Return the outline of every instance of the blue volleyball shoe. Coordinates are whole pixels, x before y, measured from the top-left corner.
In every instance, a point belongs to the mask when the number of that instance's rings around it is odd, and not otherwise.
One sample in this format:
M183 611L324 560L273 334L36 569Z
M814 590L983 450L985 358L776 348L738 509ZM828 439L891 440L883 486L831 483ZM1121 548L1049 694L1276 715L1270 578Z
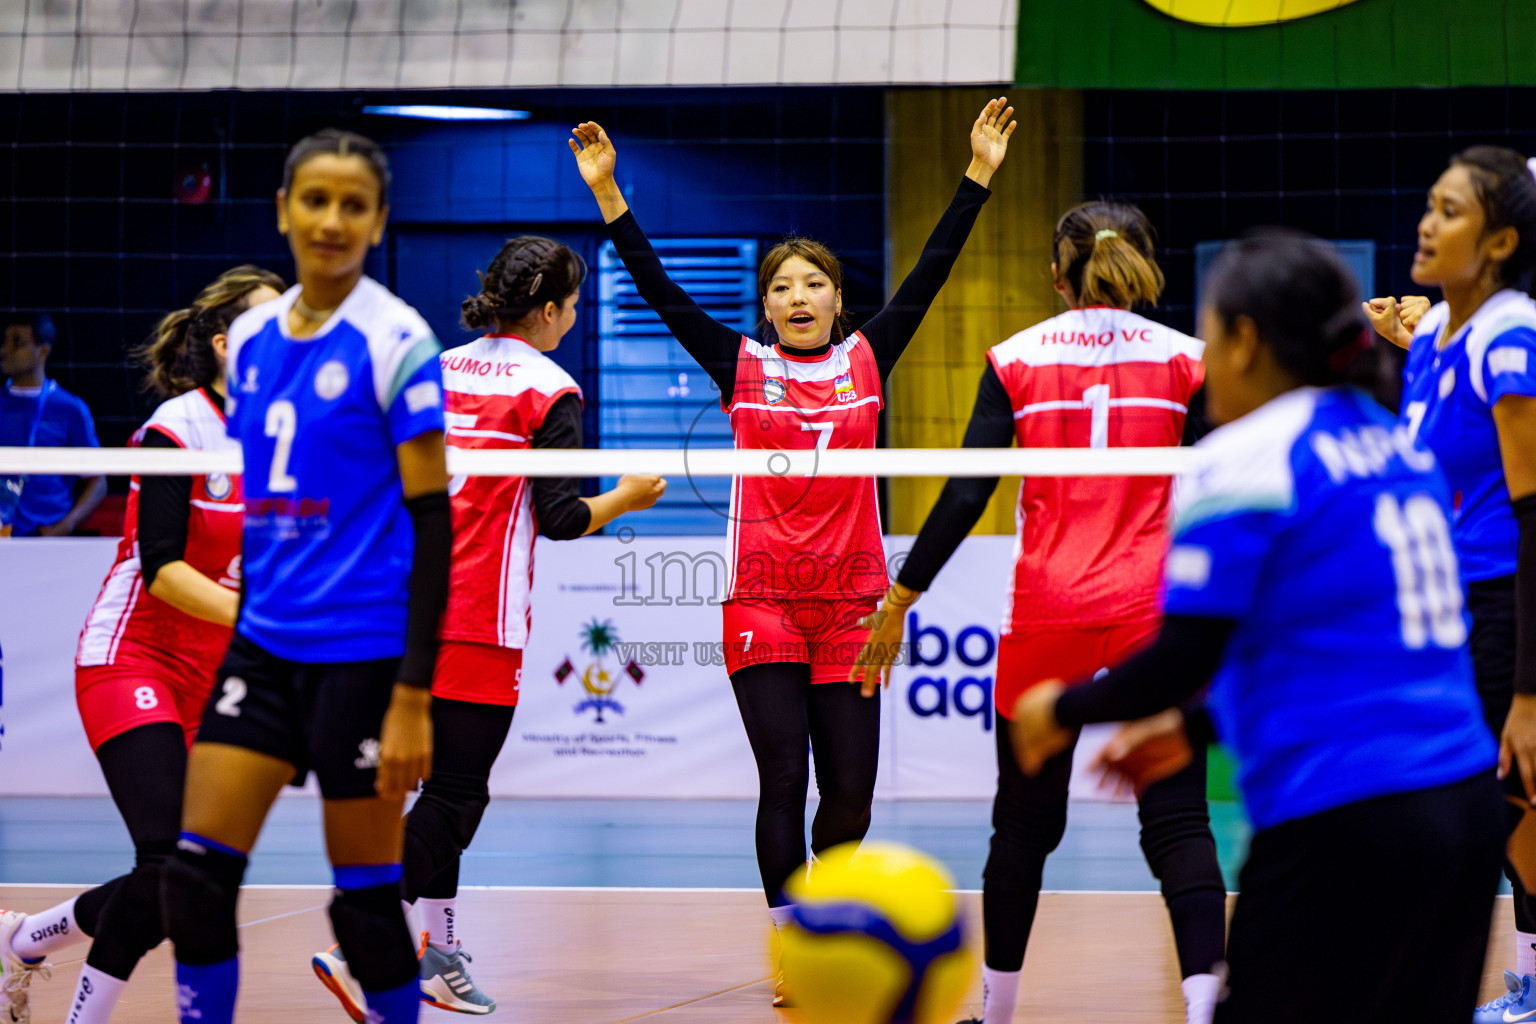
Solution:
M1473 1024L1518 1024L1525 1022L1536 1024L1536 992L1532 992L1534 980L1529 976L1520 976L1506 969L1503 973L1503 980L1508 990L1506 994L1474 1009Z

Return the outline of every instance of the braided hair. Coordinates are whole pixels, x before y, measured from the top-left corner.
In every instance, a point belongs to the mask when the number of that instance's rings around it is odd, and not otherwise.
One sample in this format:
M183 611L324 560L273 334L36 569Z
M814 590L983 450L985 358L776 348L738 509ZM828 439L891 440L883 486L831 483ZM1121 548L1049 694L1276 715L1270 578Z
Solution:
M586 264L578 254L563 244L543 236L525 235L507 241L484 272L478 274L481 284L479 293L466 298L461 305L462 322L469 328L510 327L551 302L561 304L579 289L587 274Z

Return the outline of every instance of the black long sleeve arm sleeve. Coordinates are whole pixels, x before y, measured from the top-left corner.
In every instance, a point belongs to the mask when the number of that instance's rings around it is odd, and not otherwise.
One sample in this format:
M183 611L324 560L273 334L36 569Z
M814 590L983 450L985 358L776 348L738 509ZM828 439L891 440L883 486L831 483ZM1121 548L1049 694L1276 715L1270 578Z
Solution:
M935 577L978 521L998 483L999 478L957 478L948 480L920 530L898 574L897 583L916 591L927 591ZM989 360L983 371L972 413L962 444L965 448L1007 448L1013 443L1014 431L1011 401Z
M713 318L668 276L653 248L630 210L606 226L609 234L640 295L657 314L683 347L713 379L721 391L723 400L728 402L733 392L741 333Z
M1536 493L1512 502L1517 521L1519 534L1516 576L1516 657L1514 686L1517 693L1524 695L1536 693Z
M554 540L568 540L584 535L591 521L590 507L579 497L579 479L566 477L537 477L532 480L533 505L539 534ZM580 398L574 393L567 393L556 400L531 438L532 448L579 449L583 444Z
M1070 728L1092 723L1136 720L1185 703L1212 680L1237 621L1225 618L1167 615L1156 641L1098 679L1070 687L1058 699L1055 715L1062 726Z
M413 560L409 578L406 647L397 671L397 682L419 688L430 687L436 661L440 621L447 604L452 540L450 501L447 492L435 492L407 499L404 503L412 521L414 541Z
M166 565L184 559L188 540L192 478L188 476L149 476L140 478L137 525L141 571L146 589L151 587L160 570ZM162 432L152 429L146 431L139 446L146 448L175 448L180 447Z
M882 380L886 379L915 334L930 306L943 286L971 231L982 207L991 194L990 190L967 177L962 179L952 200L928 239L915 265L886 306L859 329L869 343L880 370Z

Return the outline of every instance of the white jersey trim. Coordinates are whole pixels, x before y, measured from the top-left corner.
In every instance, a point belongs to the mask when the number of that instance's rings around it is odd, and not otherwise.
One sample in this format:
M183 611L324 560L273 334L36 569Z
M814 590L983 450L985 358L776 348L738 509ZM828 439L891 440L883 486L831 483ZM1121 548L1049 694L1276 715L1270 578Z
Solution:
M1295 481L1290 459L1295 445L1312 421L1322 389L1306 387L1289 391L1248 414L1210 433L1194 446L1204 455L1196 471L1176 477L1173 494L1174 533L1200 522L1252 511L1283 511L1294 507Z
M1054 365L1103 366L1137 362L1168 362L1179 355L1198 362L1203 352L1203 342L1126 310L1106 307L1071 310L1019 332L991 349L1000 368L1014 362L1031 367Z
M1092 405L1086 400L1059 400L1028 404L1013 413L1013 418L1017 420L1029 415L1043 412L1091 409ZM1183 404L1168 400L1152 398L1121 398L1111 399L1107 403L1109 407L1131 407L1167 409L1187 414L1187 407Z
M734 408L741 409L791 413L808 415L849 410L873 402L880 402L880 395L870 395L850 402L813 408L809 408L787 405L782 403L774 404L753 403L743 402L734 404Z
M862 335L857 332L832 346L825 358L808 360L792 359L781 356L775 348L746 338L746 353L762 362L764 376L808 383L832 381L851 372L850 351L863 341ZM761 408L758 406L741 406L751 408Z

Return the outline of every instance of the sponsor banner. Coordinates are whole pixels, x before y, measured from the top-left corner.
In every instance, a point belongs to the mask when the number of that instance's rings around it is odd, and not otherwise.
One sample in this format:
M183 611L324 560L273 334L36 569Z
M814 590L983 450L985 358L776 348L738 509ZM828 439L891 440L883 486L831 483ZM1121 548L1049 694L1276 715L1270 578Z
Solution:
M531 640L524 657L519 709L491 781L492 794L537 797L648 797L753 798L757 792L756 771L724 666L720 595L724 582L723 540L714 538L594 537L571 543L539 541ZM1012 537L988 536L967 539L926 597L908 612L908 642L917 642L912 664L896 666L883 702L878 798L988 799L995 789L995 716L992 700L998 629L1012 556ZM0 794L107 795L80 724L74 698L73 657L78 631L115 554L115 540L23 540L0 541L0 639L4 669L0 725ZM911 539L892 536L886 544L894 568ZM1074 797L1094 797L1091 783L1074 779ZM1080 766L1095 749L1086 735L1077 755Z

